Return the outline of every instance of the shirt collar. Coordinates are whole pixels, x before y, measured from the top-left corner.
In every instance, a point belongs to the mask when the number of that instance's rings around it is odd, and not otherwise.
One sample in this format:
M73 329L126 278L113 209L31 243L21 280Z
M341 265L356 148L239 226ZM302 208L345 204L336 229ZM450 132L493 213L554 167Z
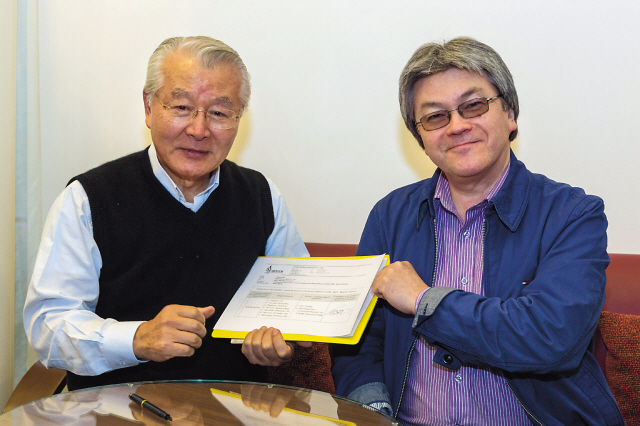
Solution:
M437 183L434 195L434 204L437 205L439 204L446 209L454 213L456 210L452 200L449 183L444 172L441 170ZM489 201L496 195L504 183L509 173L511 161L510 160L505 170L484 199L476 205Z
M211 177L207 188L196 196L193 203L188 203L180 190L161 165L158 159L154 144L151 144L148 153L153 173L158 180L172 196L185 205L189 206L196 203L198 198L206 196L214 190L219 184L219 175L220 167L218 167Z

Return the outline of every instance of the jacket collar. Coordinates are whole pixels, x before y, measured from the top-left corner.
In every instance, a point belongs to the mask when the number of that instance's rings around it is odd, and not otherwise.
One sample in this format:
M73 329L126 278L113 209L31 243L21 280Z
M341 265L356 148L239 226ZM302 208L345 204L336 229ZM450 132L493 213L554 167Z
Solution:
M526 169L525 165L516 158L512 150L510 151L510 169L509 174L502 187L495 197L489 201L489 210L492 205L501 221L513 232L517 229L522 219L528 203L531 186L531 181L530 172ZM435 217L435 211L433 205L433 198L436 186L441 171L439 167L431 178L426 180L421 193L421 202L419 206L417 218L417 230L419 230L426 215L428 212L431 218Z

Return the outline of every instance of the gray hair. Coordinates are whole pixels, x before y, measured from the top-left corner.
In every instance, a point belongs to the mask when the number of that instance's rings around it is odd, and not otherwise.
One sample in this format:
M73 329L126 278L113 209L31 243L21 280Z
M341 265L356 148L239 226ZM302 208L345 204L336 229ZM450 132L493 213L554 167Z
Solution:
M458 37L442 44L434 43L425 44L417 49L404 68L399 79L399 98L401 113L407 127L423 149L424 145L416 126L417 119L414 115L414 87L418 81L433 74L455 68L476 72L485 77L494 85L502 96L500 99L504 110L512 110L514 114L514 120L517 120L519 113L518 97L511 73L496 51L487 45L468 37ZM509 140L513 141L517 135L517 128L509 136Z
M195 36L191 37L175 37L164 40L149 58L146 80L143 91L146 95L147 104L150 108L155 93L164 85L163 65L170 56L177 54L183 54L198 60L204 68L211 69L217 65L222 63L235 65L243 78L239 95L241 103L240 115L248 105L251 93L250 76L242 60L236 51L221 41L205 36Z

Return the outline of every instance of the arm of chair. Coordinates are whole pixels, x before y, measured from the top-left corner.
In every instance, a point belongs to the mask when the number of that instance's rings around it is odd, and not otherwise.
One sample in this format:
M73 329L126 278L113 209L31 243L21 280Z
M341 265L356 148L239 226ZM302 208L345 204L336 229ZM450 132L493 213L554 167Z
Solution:
M12 393L3 411L6 412L16 407L38 399L58 393L60 393L66 384L66 371L54 368L48 369L39 361L36 361L20 381Z
M305 242L306 247L311 257L345 257L354 256L359 245L357 244L321 243Z

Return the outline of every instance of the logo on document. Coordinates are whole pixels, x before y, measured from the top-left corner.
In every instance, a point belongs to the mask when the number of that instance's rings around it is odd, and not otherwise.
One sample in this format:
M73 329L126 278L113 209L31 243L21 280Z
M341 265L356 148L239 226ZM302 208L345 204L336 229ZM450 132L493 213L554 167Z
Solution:
M265 273L282 273L285 271L281 270L272 269L272 265L271 265L267 267Z

